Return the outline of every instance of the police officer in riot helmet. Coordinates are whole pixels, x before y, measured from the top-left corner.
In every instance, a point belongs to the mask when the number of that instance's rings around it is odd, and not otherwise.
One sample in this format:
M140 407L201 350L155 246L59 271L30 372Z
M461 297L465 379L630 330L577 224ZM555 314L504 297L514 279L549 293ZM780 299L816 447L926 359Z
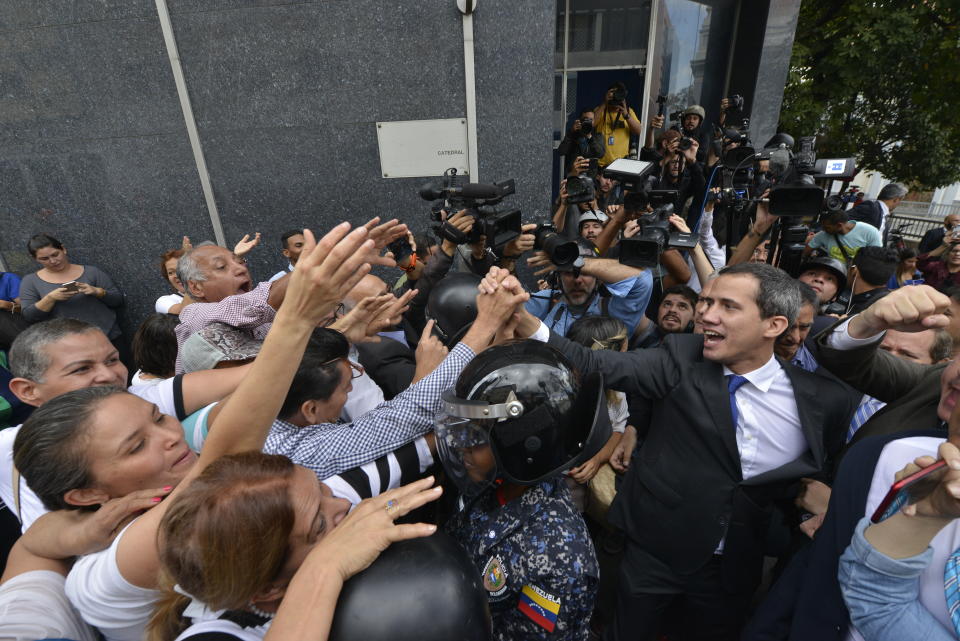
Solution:
M443 393L443 411L435 422L439 456L447 473L460 491L459 510L446 524L446 530L458 540L470 556L486 590L490 606L494 638L500 641L539 639L586 639L598 584L598 565L587 527L573 503L561 473L595 456L609 437L611 431L601 375L581 376L560 353L540 342L526 340L491 347L477 356L462 372L455 387Z
M469 329L477 315L476 296L481 277L471 273L449 273L431 290L426 307L426 318L434 320L434 334L449 348L454 347Z

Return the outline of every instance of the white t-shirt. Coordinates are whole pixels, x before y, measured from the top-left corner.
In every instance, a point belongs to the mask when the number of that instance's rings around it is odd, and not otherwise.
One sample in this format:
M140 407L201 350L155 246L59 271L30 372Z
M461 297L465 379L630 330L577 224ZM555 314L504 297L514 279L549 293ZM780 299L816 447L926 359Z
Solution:
M380 405L384 400L382 389L364 371L362 375L352 380L352 389L341 412L341 418L346 422L351 422ZM354 363L359 364L359 358L355 347L351 345L349 358Z
M954 630L947 609L944 588L944 569L947 559L960 545L960 521L954 520L940 531L932 540L930 545L933 549L933 555L930 563L920 576L918 600L947 630ZM907 464L920 456L928 455L936 458L938 448L944 439L933 437L914 437L891 441L884 447L876 465L867 499L864 514L869 516L875 511L893 483L895 474ZM865 641L852 625L845 639L849 641Z
M139 641L145 637L145 630L161 592L132 585L121 575L116 557L119 544L131 524L126 526L107 549L78 558L67 577L64 588L67 597L86 622L100 630L107 641Z
M38 518L48 511L39 498L21 477L19 485L20 515L17 515L13 478L13 444L21 426L0 430L0 499L21 520L23 532ZM181 384L182 376L161 380L157 384L132 386L127 391L137 396L157 405L161 413L182 418L183 406Z
M158 298L155 304L155 312L163 314L167 314L172 306L182 303L183 299L182 295L176 293L162 296Z
M98 637L95 631L83 621L66 597L64 591L65 578L57 572L46 570L37 570L20 574L0 586L0 639L7 641L34 641L38 639L48 639L63 638L78 641L96 641Z

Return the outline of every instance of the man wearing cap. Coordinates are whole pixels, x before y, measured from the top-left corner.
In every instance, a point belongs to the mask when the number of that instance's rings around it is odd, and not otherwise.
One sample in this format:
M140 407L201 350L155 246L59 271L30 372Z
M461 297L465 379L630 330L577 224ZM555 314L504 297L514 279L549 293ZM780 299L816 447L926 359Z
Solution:
M582 238L579 242L581 251L580 265L571 271L556 272L552 277L553 287L531 295L526 304L527 310L545 323L550 330L563 336L574 321L585 315L605 315L617 318L625 324L630 334L634 332L649 301L652 292L653 280L650 271L624 265L613 259L599 258L594 243ZM538 251L528 261L529 265L536 268L556 269L545 252Z
M600 211L590 210L581 213L579 219L578 230L580 237L595 243L609 219L607 215Z
M681 113L681 118L680 125L672 127L672 129L680 132L682 136L694 139L699 145L697 152L697 162L704 162L710 141L710 133L704 125L705 119L705 111L703 107L699 105L691 105Z

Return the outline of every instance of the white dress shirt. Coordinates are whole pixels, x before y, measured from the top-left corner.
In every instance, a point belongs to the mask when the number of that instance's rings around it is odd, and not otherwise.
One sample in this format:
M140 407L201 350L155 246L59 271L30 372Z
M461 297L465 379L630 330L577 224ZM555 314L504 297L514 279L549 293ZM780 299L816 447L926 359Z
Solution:
M742 376L748 381L737 390L735 396L738 412L736 439L741 462L742 475L745 480L781 466L798 458L809 448L801 428L797 406L791 382L778 360L772 355L769 361L761 367ZM724 376L735 374L724 365Z

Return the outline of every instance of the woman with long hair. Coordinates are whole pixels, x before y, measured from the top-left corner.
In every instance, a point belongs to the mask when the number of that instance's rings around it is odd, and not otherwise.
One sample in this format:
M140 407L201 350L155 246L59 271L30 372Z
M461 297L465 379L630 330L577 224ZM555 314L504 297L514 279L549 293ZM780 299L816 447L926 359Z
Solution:
M49 509L92 509L110 499L157 486L171 489L170 498L177 498L210 463L225 455L260 449L289 387L313 328L332 313L339 301L370 269L370 263L389 264L363 226L348 234L349 226L344 222L317 243L306 230L307 246L292 276L283 303L247 376L223 407L199 457L187 447L181 425L174 417L163 415L153 405L118 388L88 388L64 394L36 410L17 435L13 453L16 468ZM158 596L160 560L156 539L160 522L171 503L168 498L125 527L108 549L78 558L67 579L65 592L86 621L99 628L107 639L141 639Z

